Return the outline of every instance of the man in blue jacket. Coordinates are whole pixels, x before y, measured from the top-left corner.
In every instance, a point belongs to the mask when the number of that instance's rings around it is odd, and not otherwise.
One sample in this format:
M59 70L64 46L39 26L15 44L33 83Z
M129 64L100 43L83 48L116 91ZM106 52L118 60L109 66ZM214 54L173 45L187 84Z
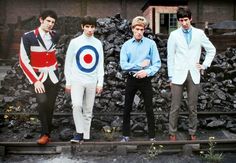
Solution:
M125 92L125 105L123 119L123 136L121 141L125 142L129 141L130 131L130 113L132 109L132 106L135 94L139 89L143 95L144 99L144 103L146 112L148 125L149 135L150 140L155 140L155 123L152 105L152 92L151 77L155 75L155 73L161 68L161 63L158 50L155 42L154 41L143 36L144 31L148 24L145 18L141 16L138 16L133 19L132 24L133 39L132 38L124 43L121 49L120 56L120 63L122 70L127 71L129 75L128 75Z
M190 140L196 140L196 134L198 120L197 119L197 103L198 99L199 87L201 72L211 65L211 63L215 55L216 51L215 47L213 45L202 30L195 28L191 25L192 18L190 9L183 7L179 7L177 11L177 18L181 26L170 34L167 45L168 59L168 75L170 82L172 98L170 114L169 115L169 128L170 140L175 141L176 137L179 110L181 102L184 85L187 89L188 98L189 120L189 136ZM204 48L206 53L203 63L199 63L202 48Z

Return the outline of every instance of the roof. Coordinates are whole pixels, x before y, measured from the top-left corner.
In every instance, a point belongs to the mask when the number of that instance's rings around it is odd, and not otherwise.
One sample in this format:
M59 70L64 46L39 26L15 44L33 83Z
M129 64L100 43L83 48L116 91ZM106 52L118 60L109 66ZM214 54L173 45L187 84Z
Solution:
M144 11L150 6L177 6L186 5L188 4L188 0L147 0L143 7L141 8L143 12Z
M236 21L226 20L224 21L222 21L214 24L208 27L210 27L214 29L236 29Z

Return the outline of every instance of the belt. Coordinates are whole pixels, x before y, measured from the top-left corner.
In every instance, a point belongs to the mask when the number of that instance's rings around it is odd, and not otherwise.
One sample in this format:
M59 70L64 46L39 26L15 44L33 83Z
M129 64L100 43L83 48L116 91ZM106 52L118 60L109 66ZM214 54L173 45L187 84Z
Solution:
M150 78L150 79L154 76L151 76L147 77L147 76L143 78L136 78L134 75L137 73L135 72L128 72L128 74L129 76L134 78L137 79L145 79Z

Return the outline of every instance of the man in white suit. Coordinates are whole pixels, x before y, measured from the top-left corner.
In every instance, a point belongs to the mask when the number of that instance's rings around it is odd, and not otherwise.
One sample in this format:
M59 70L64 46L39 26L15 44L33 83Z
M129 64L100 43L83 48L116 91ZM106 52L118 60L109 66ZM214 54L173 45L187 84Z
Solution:
M214 45L210 42L208 38L202 30L196 28L191 25L192 18L190 9L185 7L179 7L177 11L177 19L181 26L170 34L167 45L168 61L168 75L170 82L172 98L171 104L171 108L169 116L169 131L170 137L168 138L172 141L176 141L176 136L178 120L179 112L184 86L186 86L187 90L188 98L189 120L189 140L197 140L195 133L196 133L198 120L197 119L197 107L198 95L200 87L199 87L201 72L209 67L215 55L216 51ZM206 53L203 63L199 63L202 48L204 48Z

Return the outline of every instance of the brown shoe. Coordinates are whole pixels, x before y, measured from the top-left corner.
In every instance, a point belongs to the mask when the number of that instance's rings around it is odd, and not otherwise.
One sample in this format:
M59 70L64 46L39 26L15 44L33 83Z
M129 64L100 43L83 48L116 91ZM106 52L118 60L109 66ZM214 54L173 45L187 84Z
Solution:
M196 135L190 135L190 140L194 141L198 139L197 138Z
M48 135L42 135L37 141L38 144L43 145L44 145L50 142L50 139Z
M170 135L169 138L170 141L176 141L176 135Z

